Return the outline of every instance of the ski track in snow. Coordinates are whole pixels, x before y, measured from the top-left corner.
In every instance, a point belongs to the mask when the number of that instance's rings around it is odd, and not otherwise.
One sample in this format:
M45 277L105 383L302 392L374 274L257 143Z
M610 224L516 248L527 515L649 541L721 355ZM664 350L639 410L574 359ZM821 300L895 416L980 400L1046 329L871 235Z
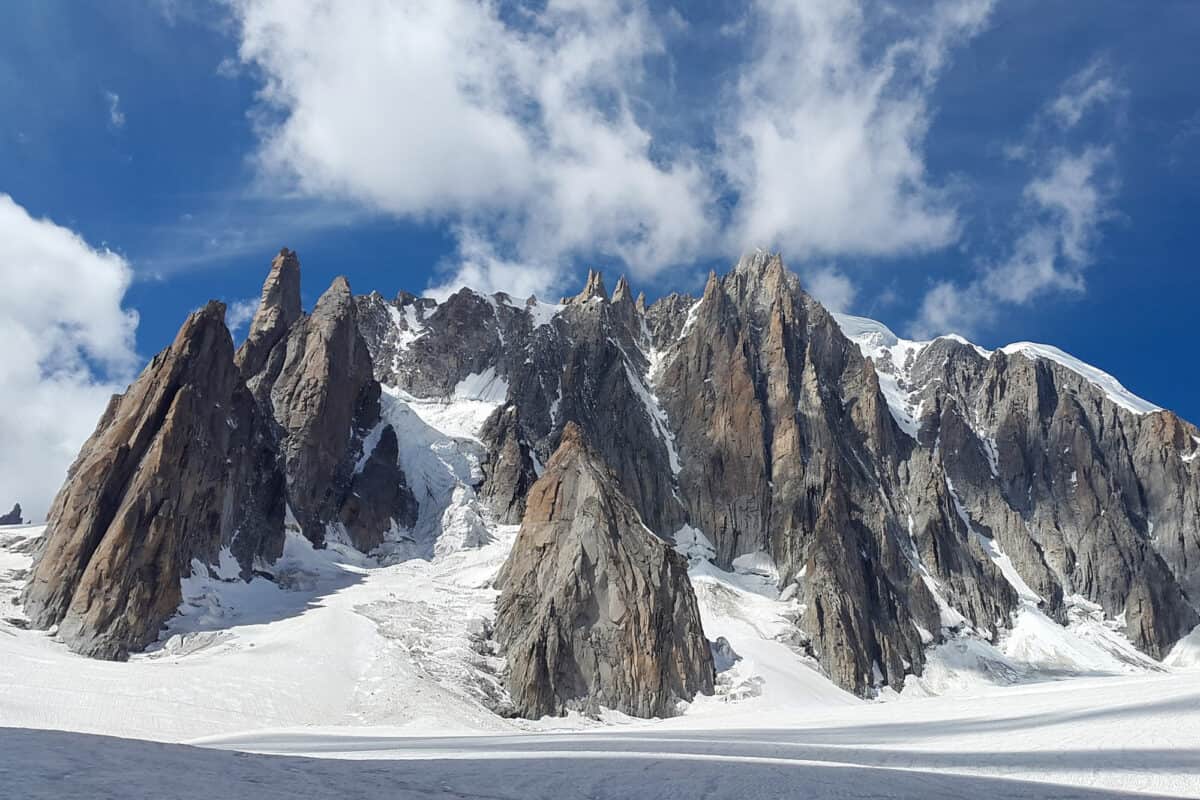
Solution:
M793 585L780 593L772 566L758 554L742 555L726 573L708 561L714 550L702 531L684 527L674 538L688 559L706 635L725 638L739 659L718 675L716 695L697 699L679 718L646 721L610 712L595 720L575 715L532 722L501 717L503 661L488 638L497 592L492 584L518 529L492 523L474 498L483 454L477 431L507 391L494 372L466 379L449 400L418 399L389 388L384 395L384 423L396 426L404 470L423 507L414 531L397 531L373 558L335 543L321 552L290 531L283 558L270 568L277 580L239 581L227 554L212 571L200 564L184 582L184 602L156 645L121 664L74 656L48 634L22 629L18 595L38 527L0 527L0 657L0 784L10 796L231 797L793 797L800 788L808 797L1118 797L1133 791L1200 798L1200 628L1177 646L1162 667L1136 651L1094 603L1069 598L1070 625L1059 626L1036 609L1036 598L997 547L988 551L1026 601L998 642L946 629L947 641L930 649L923 676L910 676L902 693L883 688L879 701L865 702L831 685L802 647L794 623L803 612ZM972 524L948 486L969 530Z

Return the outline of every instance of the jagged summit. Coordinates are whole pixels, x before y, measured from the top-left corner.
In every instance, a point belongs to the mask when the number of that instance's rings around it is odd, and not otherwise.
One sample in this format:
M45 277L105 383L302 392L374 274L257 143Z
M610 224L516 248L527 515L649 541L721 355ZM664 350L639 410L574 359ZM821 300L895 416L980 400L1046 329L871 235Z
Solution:
M22 514L22 509L20 504L16 503L10 512L0 516L0 525L19 525L23 523Z
M261 371L265 357L287 331L302 315L300 292L300 263L294 251L283 248L273 261L262 289L260 304L251 323L247 338L236 354L237 365L247 374L255 374Z
M671 293L648 305L622 275L610 300L600 273L591 270L580 294L559 304L460 290L440 303L407 293L354 295L345 279L336 279L307 316L299 307L299 260L286 249L272 262L250 337L235 356L222 325L200 369L168 347L105 416L59 497L74 498L53 518L26 602L37 624L54 624L79 597L80 610L64 629L84 652L115 656L153 639L186 563L155 578L106 565L129 562L126 549L153 533L166 551L212 564L215 548L230 546L242 567L270 569L286 509L305 538L371 552L389 542L433 558L451 546L413 538L432 537L460 516L485 533L461 541L488 542L487 525L522 524L509 565L501 628L511 665L509 692L525 714L609 705L654 714L704 688L704 660L689 610L688 574L660 551L665 540L704 541L705 570L752 570L796 604L788 640L839 685L864 696L923 672L928 647L960 639L997 640L1021 617L1061 623L1086 607L1150 656L1161 657L1200 620L1200 430L1170 413L1141 405L1116 380L1058 351L1026 345L989 352L956 338L909 342L875 321L831 314L807 293L778 253L748 252L725 274L711 273L700 298ZM630 642L615 621L636 607L664 621L659 629L634 628L680 656L665 672L652 659L629 671ZM167 529L136 515L118 524L108 512L139 497L165 497ZM568 631L545 605L574 612L597 594L619 599L610 619L588 614ZM208 523L215 498L232 496L260 522L238 528ZM176 457L179 430L203 432L221 474L210 479L208 460ZM113 586L137 601L87 610ZM144 453L160 438L171 458L147 461ZM452 467L458 483L442 487L429 476ZM215 304L184 328L222 315ZM202 398L174 408L159 396ZM123 558L89 564L110 547ZM566 570L585 559L601 573ZM155 466L130 475L130 459ZM578 683L562 677L582 662Z
M594 713L605 707L644 717L674 715L678 703L713 691L713 662L683 558L645 526L598 451L589 446L584 428L572 421L565 424L558 447L540 479L532 486L518 539L496 582L502 591L497 606L496 637L508 654L508 686L517 710L524 716L535 717L576 709Z
M572 298L564 298L562 302L566 304L572 303L581 304L593 299L609 300L609 296L600 271L589 269L587 279L584 287L580 293Z

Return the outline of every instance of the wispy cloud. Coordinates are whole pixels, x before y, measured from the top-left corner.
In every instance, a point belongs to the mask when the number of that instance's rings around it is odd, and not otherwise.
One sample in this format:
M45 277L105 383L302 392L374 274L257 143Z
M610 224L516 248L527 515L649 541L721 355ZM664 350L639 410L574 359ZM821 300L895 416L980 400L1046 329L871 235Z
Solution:
M1048 106L1046 114L1064 128L1071 128L1079 124L1089 111L1106 107L1116 100L1125 96L1126 91L1109 72L1109 68L1103 60L1096 60L1071 77L1064 85L1061 93Z
M117 93L110 91L105 91L105 97L108 104L109 126L115 130L119 130L123 128L126 122L126 118L120 104L120 98Z
M1112 204L1118 188L1115 152L1110 144L1093 142L1072 148L1046 141L1041 119L1053 119L1064 129L1075 127L1086 112L1125 96L1125 89L1093 64L1068 80L1030 128L1027 140L1008 149L1009 158L1030 164L1036 169L1023 190L1021 209L1014 223L1015 237L1004 257L981 263L975 277L967 282L940 281L927 291L912 327L914 335L927 336L955 331L969 335L994 321L1003 305L1025 305L1048 292L1084 292L1086 270L1093 263L1102 225L1114 216Z
M227 304L225 319L226 325L232 335L236 338L242 329L248 327L260 305L260 297L251 297L232 301Z

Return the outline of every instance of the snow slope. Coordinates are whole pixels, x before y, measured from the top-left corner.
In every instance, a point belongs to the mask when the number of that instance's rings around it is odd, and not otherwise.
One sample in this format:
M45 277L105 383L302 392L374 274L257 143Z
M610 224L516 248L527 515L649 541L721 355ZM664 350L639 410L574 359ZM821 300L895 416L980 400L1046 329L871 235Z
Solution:
M348 550L313 551L300 537L290 537L277 585L260 579L248 585L212 577L190 578L183 616L174 619L161 646L122 665L75 657L44 633L22 630L11 618L0 623L0 725L120 736L324 759L304 761L249 757L63 733L0 729L0 779L26 796L204 796L216 786L228 797L404 796L621 797L645 794L644 770L652 768L663 796L785 797L801 782L812 797L955 797L975 790L1010 797L1105 797L1063 785L1200 797L1200 671L1148 672L1129 664L1126 675L1094 668L1103 657L1085 647L1083 634L1045 620L1018 621L1008 641L994 647L975 639L955 640L933 652L923 680L889 702L863 702L832 686L796 645L790 622L801 609L748 559L745 572L724 573L704 560L703 534L692 532L692 573L707 634L725 637L741 660L719 676L717 696L699 699L681 718L648 722L613 714L598 722L577 717L529 722L502 719L489 709L504 702L497 675L501 665L485 639L496 594L490 582L510 548L516 528L492 526L492 542L384 567ZM33 527L0 533L0 591L9 599L18 590ZM1085 666L1096 677L1047 682L1047 675L1078 675ZM360 767L327 759L373 759L378 766Z
M1053 346L1028 342L1019 342L1004 346L1001 350L1008 355L1018 354L1031 359L1046 359L1057 363L1077 373L1102 390L1110 400L1134 414L1143 414L1161 410L1161 408L1133 394L1111 375L1078 359Z
M902 339L879 321L835 312L833 316L847 338L859 345L863 354L874 362L878 370L881 387L893 415L903 430L915 439L921 408L913 402L919 387L913 386L909 370L916 356L936 339L924 341ZM1007 355L1021 355L1032 360L1043 359L1052 361L1080 375L1102 391L1112 401L1131 413L1142 414L1158 411L1159 407L1133 394L1111 375L1053 346L1028 342L1017 342L999 348ZM991 357L992 352L969 342L958 335L950 334L939 338L949 338L969 345L985 358Z
M875 702L865 702L831 685L808 655L793 623L804 611L761 555L745 555L726 573L711 564L712 546L701 531L685 527L674 538L688 558L706 634L731 648L712 698L699 698L677 719L645 721L611 713L596 721L577 716L533 722L504 718L503 663L489 637L497 592L491 585L516 536L516 527L496 525L474 498L482 454L478 428L499 402L495 378L481 373L450 400L419 399L388 389L383 400L385 420L397 429L403 467L423 509L413 531L397 531L372 558L335 543L319 552L293 531L271 580L236 581L231 570L198 567L184 583L184 601L157 645L121 664L75 657L47 633L25 630L17 598L41 527L0 527L0 672L0 786L17 787L18 796L354 796L623 797L645 794L645 770L653 770L661 796L791 797L799 784L813 797L956 797L971 793L1017 797L1105 797L1104 792L1062 789L1067 785L1200 797L1200 709L1195 632L1169 658L1170 674L1132 648L1116 624L1080 598L1072 599L1070 626L1060 627L1029 604L997 643L963 635L931 650L924 675ZM316 761L227 755L211 747L320 758ZM164 742L201 742L207 749L173 747L105 736ZM369 768L328 759L373 759Z

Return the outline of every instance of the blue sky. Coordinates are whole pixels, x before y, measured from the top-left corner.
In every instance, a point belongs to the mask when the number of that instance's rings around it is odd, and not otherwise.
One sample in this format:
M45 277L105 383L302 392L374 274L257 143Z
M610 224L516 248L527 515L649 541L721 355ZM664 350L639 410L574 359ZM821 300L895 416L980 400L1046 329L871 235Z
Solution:
M1184 0L1147 3L1004 0L633 3L625 0L325 4L300 0L44 2L5 4L0 37L0 193L12 199L0 215L0 265L7 282L62 302L33 302L14 289L0 307L0 323L40 344L4 365L5 438L52 454L37 468L0 469L0 490L42 497L95 420L97 398L127 381L148 357L168 343L186 313L213 296L245 309L280 245L299 250L309 305L336 274L347 274L356 291L447 291L460 283L554 296L574 290L589 265L628 274L650 295L700 289L704 274L756 246L779 249L817 295L840 309L881 319L903 335L962 332L986 347L1023 339L1052 343L1114 374L1133 392L1200 420L1195 348L1200 206L1200 4Z

